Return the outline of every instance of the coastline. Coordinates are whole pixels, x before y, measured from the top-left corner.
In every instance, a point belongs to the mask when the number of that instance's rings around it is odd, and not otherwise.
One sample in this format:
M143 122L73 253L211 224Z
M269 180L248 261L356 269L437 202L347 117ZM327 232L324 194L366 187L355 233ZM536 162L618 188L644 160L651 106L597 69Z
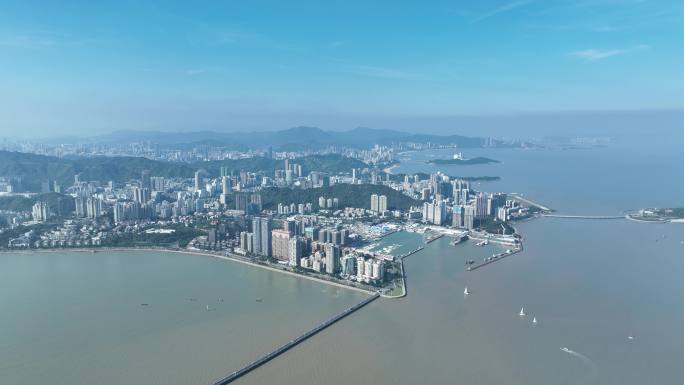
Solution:
M387 174L393 175L393 169L399 166L399 165L398 161L397 163L383 169L383 173L384 172Z
M4 253L28 254L41 253L76 252L97 254L98 253L115 252L119 251L124 252L150 251L163 252L169 252L190 255L210 257L226 261L230 261L264 269L275 272L282 273L295 277L306 279L336 287L352 290L367 294L372 294L377 291L367 290L362 288L327 280L282 269L245 260L241 258L228 255L222 255L193 250L181 249L153 248L155 247L143 248L130 247L130 248L121 247L115 248L96 248L86 249L82 248L64 249L46 249L14 250L6 250L0 251L0 255Z

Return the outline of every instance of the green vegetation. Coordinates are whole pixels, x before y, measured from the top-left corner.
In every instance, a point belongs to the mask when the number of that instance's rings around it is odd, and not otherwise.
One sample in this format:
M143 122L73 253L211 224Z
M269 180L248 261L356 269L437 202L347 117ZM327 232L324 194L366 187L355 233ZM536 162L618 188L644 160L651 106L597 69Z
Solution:
M199 229L177 225L164 228L172 228L176 231L170 234L148 233L143 232L137 233L123 233L107 239L102 246L113 247L174 247L185 248L190 241L198 236L207 234Z
M261 157L204 162L195 163L194 165L197 169L201 168L205 170L211 175L220 175L220 171L221 167L226 167L228 172L237 173L242 170L246 170L254 172L258 171L272 173L278 169L284 169L284 160L279 160ZM331 173L351 172L352 168L367 168L367 164L359 160L334 154L326 155L313 155L289 160L289 164L298 164L302 166L303 173L307 174L312 171L321 171Z
M515 229L507 223L498 221L490 218L479 221L478 228L489 233L494 234L502 234L504 230L506 235L511 235L515 233Z
M472 165L483 164L496 163L500 163L499 161L490 158L482 157L477 157L469 159L433 159L426 162L431 164L454 165Z
M4 229L0 234L0 249L8 249L8 244L10 239L18 238L33 229L37 235L54 229L59 226L56 224L36 224L30 226L20 225L14 228L10 229Z
M312 203L315 209L318 207L318 199L322 196L326 198L338 198L339 202L339 208L352 207L370 209L370 198L372 194L385 195L388 197L388 209L399 209L406 210L410 207L419 205L420 202L405 195L400 192L383 185L367 185L338 184L329 187L306 189L274 188L269 188L263 189L260 193L262 197L262 203L265 209L275 209L278 203L288 204L293 203L297 204L302 203Z
M650 209L645 209L634 213L630 213L629 216L633 219L650 222L663 222L674 219L684 219L684 208L678 208Z
M458 179L467 181L472 182L484 181L485 182L492 181L496 181L502 178L498 176L449 176L450 179ZM418 173L408 174L401 173L399 174L390 174L390 180L397 182L402 182L407 174L409 177L412 177L416 175L422 180L429 179L430 175L426 173Z
M71 186L74 181L74 175L81 174L81 180L91 180L124 182L135 178L139 178L142 170L151 170L153 175L168 177L191 177L195 169L186 164L156 161L144 158L134 157L99 157L70 159L15 152L0 151L0 175L17 177L22 178L23 191L40 191L41 183L53 179L63 186Z
M33 205L37 202L47 202L53 212L58 215L69 215L74 209L73 197L57 193L47 193L45 194L39 194L28 198L24 196L14 196L0 197L0 210L15 211L31 211Z
M42 181L55 180L62 186L72 186L75 174L81 174L81 180L106 182L111 180L120 183L140 178L142 170L149 170L152 176L191 178L196 170L205 170L208 176L219 177L221 167L227 167L229 172L237 173L242 170L255 172L260 171L272 174L275 169L284 169L284 161L260 157L240 159L204 162L184 163L157 161L139 157L101 157L79 158L61 158L24 153L0 151L0 176L10 176L22 179L22 191L40 191ZM313 155L290 160L290 163L301 164L304 173L316 170L332 173L351 172L351 168L364 168L369 166L362 161L334 154L328 155Z
M658 214L672 218L679 219L684 218L684 208L671 208L667 209L664 209L658 210Z

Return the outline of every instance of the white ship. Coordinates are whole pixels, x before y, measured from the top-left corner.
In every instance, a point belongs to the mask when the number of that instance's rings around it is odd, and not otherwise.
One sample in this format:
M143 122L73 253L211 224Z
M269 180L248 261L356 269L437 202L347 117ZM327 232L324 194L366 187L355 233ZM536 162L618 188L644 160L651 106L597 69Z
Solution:
M524 312L524 308L521 308L519 315L521 316L525 316L527 314Z
M465 287L464 291L464 295L466 295L470 294L470 293L467 287Z

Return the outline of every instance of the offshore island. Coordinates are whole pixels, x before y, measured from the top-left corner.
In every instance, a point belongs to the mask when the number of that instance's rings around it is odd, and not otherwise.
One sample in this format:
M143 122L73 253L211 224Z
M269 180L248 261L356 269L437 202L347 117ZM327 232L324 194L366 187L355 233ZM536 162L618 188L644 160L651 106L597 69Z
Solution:
M671 222L684 222L684 207L680 207L678 208L648 208L639 210L635 212L628 213L626 217L629 219L646 222L654 222L658 223Z
M447 159L433 159L426 162L430 164L447 165L475 165L482 164L501 163L497 160L485 157L465 158L462 153L453 154L453 158Z

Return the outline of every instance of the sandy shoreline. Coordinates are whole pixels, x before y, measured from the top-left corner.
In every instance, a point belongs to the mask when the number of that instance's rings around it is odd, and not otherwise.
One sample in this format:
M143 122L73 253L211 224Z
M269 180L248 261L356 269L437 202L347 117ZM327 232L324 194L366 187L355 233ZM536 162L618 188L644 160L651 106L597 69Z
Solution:
M352 290L368 294L375 293L373 291L347 285L340 283L302 274L298 274L290 271L256 263L242 259L242 258L203 252L194 250L157 248L102 248L92 249L75 248L71 249L42 249L20 250L3 250L0 254L5 253L27 254L40 253L77 252L97 254L98 253L115 252L119 251L124 252L150 251L161 252L167 252L209 257L229 261L240 263L251 266L289 275L295 277L306 279L336 287Z

